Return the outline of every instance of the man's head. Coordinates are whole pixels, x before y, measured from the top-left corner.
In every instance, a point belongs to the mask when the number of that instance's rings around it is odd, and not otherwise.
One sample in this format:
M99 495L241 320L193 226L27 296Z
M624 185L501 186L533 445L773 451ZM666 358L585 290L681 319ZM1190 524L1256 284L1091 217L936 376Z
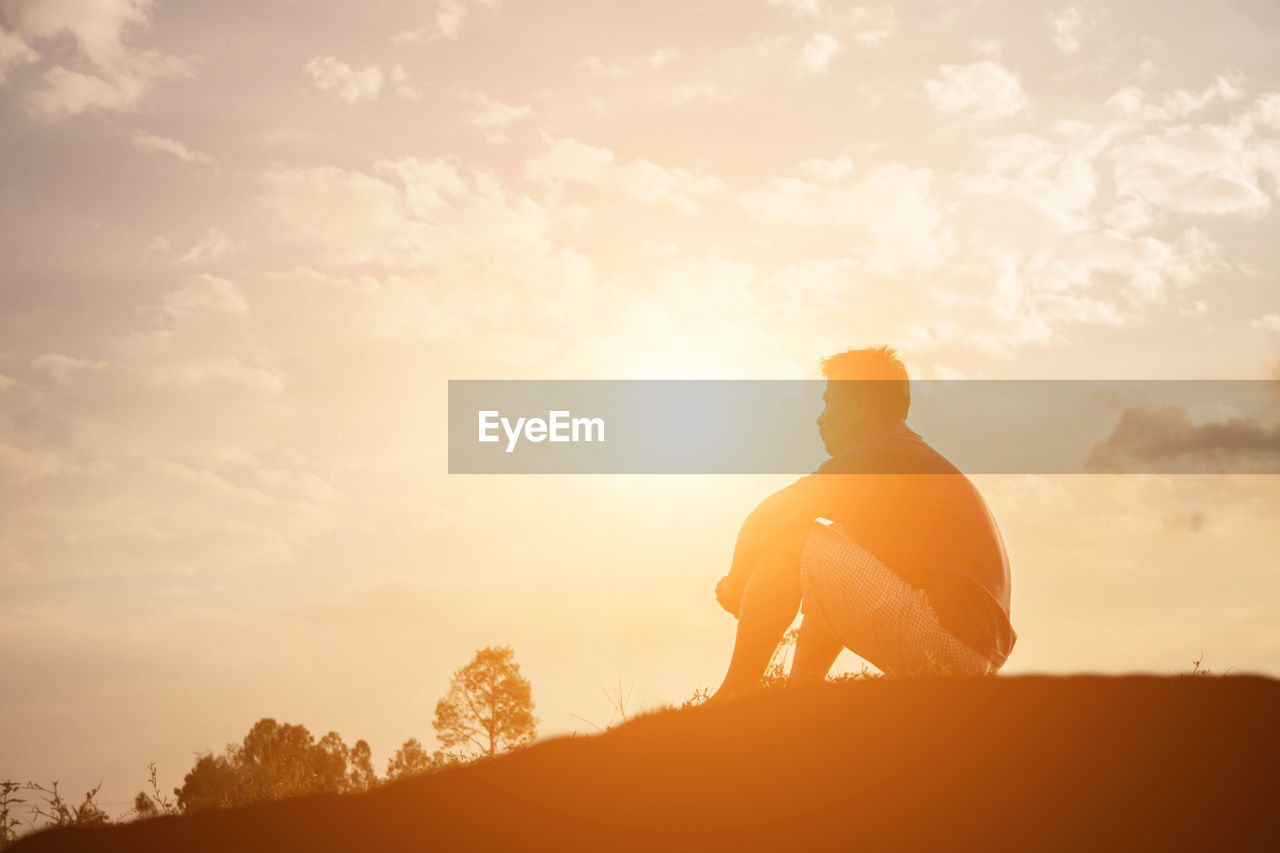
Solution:
M906 369L893 348L885 346L862 349L851 349L826 358L822 363L823 375L828 381L824 399L826 407L817 420L821 438L828 453L833 456L846 449L857 438L877 432L892 424L906 419L910 404L910 387Z

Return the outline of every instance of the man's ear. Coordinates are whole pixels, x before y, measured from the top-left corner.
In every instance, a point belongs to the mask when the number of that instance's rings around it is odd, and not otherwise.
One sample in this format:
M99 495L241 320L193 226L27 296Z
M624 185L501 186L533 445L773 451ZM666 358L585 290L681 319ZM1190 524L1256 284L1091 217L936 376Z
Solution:
M862 387L862 382L858 380L841 380L840 385L840 403L850 423L860 423L865 419L867 412L865 388Z

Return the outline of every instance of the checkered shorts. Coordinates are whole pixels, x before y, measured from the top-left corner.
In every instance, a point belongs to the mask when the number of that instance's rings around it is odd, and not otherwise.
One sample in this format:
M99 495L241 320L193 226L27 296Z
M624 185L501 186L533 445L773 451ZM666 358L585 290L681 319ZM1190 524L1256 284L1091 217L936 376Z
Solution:
M801 561L802 611L807 618L816 618L849 649L890 676L938 674L979 676L993 674L996 667L977 651L962 642L937 622L926 591L912 586L865 549L851 540L840 525L828 526L817 522L807 540Z

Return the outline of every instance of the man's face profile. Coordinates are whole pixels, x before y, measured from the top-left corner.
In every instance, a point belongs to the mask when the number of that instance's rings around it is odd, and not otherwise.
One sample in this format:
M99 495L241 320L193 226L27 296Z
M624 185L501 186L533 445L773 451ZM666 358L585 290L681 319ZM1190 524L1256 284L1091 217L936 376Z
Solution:
M834 456L847 448L854 435L860 411L854 400L853 388L847 387L852 383L833 380L829 380L823 395L825 406L816 421L821 439L828 454Z

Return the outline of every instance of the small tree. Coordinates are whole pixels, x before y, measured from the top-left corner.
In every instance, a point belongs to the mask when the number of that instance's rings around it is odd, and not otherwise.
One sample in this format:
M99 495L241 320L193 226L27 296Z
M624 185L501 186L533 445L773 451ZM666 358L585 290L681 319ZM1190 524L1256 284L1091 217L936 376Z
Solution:
M458 762L455 756L447 755L438 750L429 755L421 742L412 737L404 742L388 762L386 776L388 781L432 772Z
M182 787L175 789L180 810L189 813L211 808L224 808L314 793L340 793L370 789L377 784L368 743L362 740L349 748L337 732L329 732L317 742L304 726L278 723L272 718L263 718L254 724L240 745L230 744L220 756L209 753L198 756L196 765L186 776Z
M536 721L530 682L522 676L511 647L486 647L476 653L471 662L452 674L449 693L438 702L433 723L439 742L447 749L458 748L472 754L488 756L532 742L536 736Z
M371 748L367 741L361 739L356 741L350 752L350 770L348 776L348 791L362 791L371 790L379 784L379 780L373 767Z

